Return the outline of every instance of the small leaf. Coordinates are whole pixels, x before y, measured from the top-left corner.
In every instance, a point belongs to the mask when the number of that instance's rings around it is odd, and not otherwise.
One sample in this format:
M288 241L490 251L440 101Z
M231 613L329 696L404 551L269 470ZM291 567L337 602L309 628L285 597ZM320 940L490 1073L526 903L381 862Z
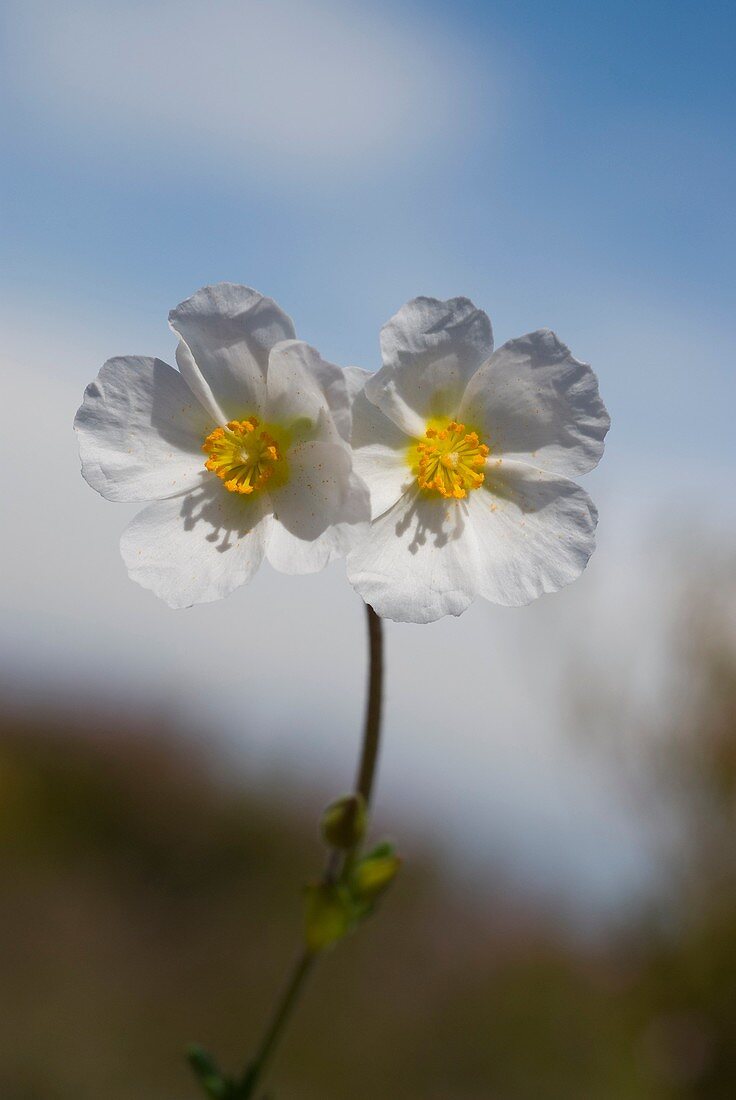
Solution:
M392 841L384 840L378 844L371 850L364 855L363 859L366 860L377 858L392 856L396 856L396 848Z
M206 1093L214 1100L226 1100L231 1094L231 1083L223 1077L217 1065L211 1055L198 1045L192 1045L187 1052L187 1059L193 1071Z

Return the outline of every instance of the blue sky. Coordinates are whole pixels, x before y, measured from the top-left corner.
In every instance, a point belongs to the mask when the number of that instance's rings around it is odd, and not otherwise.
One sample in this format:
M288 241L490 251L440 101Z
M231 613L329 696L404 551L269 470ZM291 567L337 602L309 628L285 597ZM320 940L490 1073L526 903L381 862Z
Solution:
M188 14L196 5L126 4L124 19L105 3L5 2L5 71L10 110L5 112L4 287L7 302L45 298L63 311L134 317L148 326L199 285L223 278L247 282L278 298L295 317L299 332L339 362L376 363L378 327L405 299L418 293L470 295L490 312L501 339L544 324L555 328L581 358L595 359L621 441L640 452L674 446L673 419L687 414L703 461L729 457L726 389L733 398L733 258L736 233L736 99L732 71L736 18L732 5L712 3L488 3L371 5L369 14L353 3L218 3L209 6L205 32ZM212 118L230 115L215 140L203 140L213 73ZM181 63L181 43L204 33L205 42ZM234 106L261 122L240 135ZM267 78L240 79L255 59ZM194 101L201 109L194 126L187 125Z
M102 504L81 484L69 426L83 387L109 355L131 353L173 356L166 311L203 284L224 279L248 283L277 299L295 319L298 333L338 363L378 366L378 328L408 297L468 295L491 314L499 341L547 325L597 369L614 424L604 465L589 481L602 513L598 553L579 586L514 618L485 607L419 634L398 627L392 773L395 791L410 774L419 791L441 798L437 775L450 776L502 837L527 836L527 865L559 878L562 848L587 889L605 892L598 842L618 853L619 880L636 861L637 837L627 837L626 812L608 804L610 783L555 743L548 718L558 679L588 645L591 621L607 639L597 659L603 669L637 647L637 671L649 669L663 617L645 599L653 587L645 545L661 529L733 523L735 363L733 257L736 251L735 8L728 3L373 3L332 0L164 0L118 4L101 0L5 0L0 7L2 249L0 309L11 406L33 409L52 454L43 509L27 487L23 415L10 429L13 456L0 481L26 537L13 543L0 589L6 614L0 652L12 674L126 687L172 690L177 678L197 676L191 657L202 629L233 637L233 607L252 615L267 633L273 600L301 624L334 614L334 642L320 641L345 684L361 691L361 635L344 581L337 576L276 584L268 577L223 605L176 620L126 580L115 547L127 511ZM326 701L304 637L271 639L262 649L264 668L247 684L255 713L286 730L295 698L310 699L325 715L315 739L343 772L353 749L334 732L350 717L341 699ZM472 736L465 754L442 736L447 707L434 686L418 702L415 666L442 646L444 664L476 646L493 657L473 670L498 706L482 768ZM293 692L268 700L285 648L295 664ZM240 685L207 666L223 716ZM544 670L535 711L525 687L530 653ZM468 704L480 735L489 700L481 693ZM420 783L415 758L418 743L427 762ZM506 688L522 676L525 703ZM275 739L288 758L295 748L284 733ZM568 814L576 803L582 828Z

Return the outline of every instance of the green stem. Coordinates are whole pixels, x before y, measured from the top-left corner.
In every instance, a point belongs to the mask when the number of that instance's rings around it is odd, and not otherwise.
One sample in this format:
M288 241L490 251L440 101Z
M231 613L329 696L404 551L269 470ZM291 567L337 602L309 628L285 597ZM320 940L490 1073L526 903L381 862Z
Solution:
M373 788L379 751L383 688L383 646L382 621L370 606L366 605L369 646L369 665L366 710L361 753L356 780L356 789L369 805ZM257 1086L292 1014L308 976L317 958L315 953L305 951L297 960L258 1049L234 1095L234 1100L251 1100ZM336 876L333 852L328 859L325 877L328 881ZM346 858L352 859L355 853L351 851Z
M305 951L297 960L257 1052L245 1076L241 1087L236 1095L244 1100L252 1097L283 1031L296 1005L299 995L316 959L313 953Z
M383 693L383 644L382 621L370 606L366 604L369 645L369 675L362 751L356 781L356 791L363 795L367 805L370 803L379 751Z

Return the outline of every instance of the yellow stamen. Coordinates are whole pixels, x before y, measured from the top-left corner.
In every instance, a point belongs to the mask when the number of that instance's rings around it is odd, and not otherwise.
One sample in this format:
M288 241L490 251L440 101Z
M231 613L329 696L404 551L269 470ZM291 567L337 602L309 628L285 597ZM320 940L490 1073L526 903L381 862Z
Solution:
M275 429L270 426L261 426L255 415L243 420L229 422L225 428L217 427L205 439L201 449L209 456L204 467L222 480L228 491L245 495L249 495L261 489L275 477L280 484L286 479L286 462L279 443L272 433Z
M477 432L468 430L465 425L453 420L444 423L428 425L425 434L426 440L419 441L410 448L409 459L416 475L419 487L431 494L436 493L447 499L464 499L470 491L478 488L483 484L485 477L483 470L491 449L481 441Z

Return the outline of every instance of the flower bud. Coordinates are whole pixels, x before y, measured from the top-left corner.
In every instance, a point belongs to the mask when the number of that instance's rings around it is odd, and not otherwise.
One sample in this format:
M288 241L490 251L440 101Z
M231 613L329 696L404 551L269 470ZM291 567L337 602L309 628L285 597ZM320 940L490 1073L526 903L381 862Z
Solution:
M359 862L352 872L351 881L352 892L356 901L364 905L372 905L388 888L397 874L401 864L401 859L387 846L383 846Z
M338 884L321 882L309 885L306 890L305 921L305 936L308 949L313 952L324 950L345 936L350 929L354 919L354 908L349 892Z
M339 798L328 806L324 812L321 824L323 838L329 847L348 850L360 843L365 832L367 821L367 810L365 800L361 794L356 793Z

